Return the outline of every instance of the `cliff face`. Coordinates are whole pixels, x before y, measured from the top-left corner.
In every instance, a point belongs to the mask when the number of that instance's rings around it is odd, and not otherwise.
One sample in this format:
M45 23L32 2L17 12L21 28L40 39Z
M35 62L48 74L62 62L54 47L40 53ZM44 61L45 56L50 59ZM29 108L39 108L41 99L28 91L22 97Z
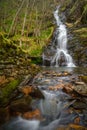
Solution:
M87 0L65 0L67 1L62 1L61 11L64 12L64 13L66 17L66 24L69 30L69 31L72 35L71 34L71 39L69 39L69 49L72 54L73 58L75 61L77 65L82 66L87 66Z
M77 23L82 24L87 24L87 19L86 21L87 17L87 1L85 0L81 1L83 0L66 0L62 5L62 11L66 10L67 18L68 21L73 22L77 24Z

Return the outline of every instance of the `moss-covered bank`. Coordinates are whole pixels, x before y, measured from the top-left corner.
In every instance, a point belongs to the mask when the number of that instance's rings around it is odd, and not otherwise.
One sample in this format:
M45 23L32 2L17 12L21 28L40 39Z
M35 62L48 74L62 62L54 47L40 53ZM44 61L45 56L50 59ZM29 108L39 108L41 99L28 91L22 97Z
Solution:
M26 1L24 4L21 9L16 18L16 14L21 4L21 2L20 1L12 0L9 2L9 0L5 1L0 0L0 4L1 8L0 9L0 18L0 98L1 106L6 106L11 101L14 96L13 92L17 90L19 83L28 75L29 80L31 80L34 75L38 73L39 70L40 72L40 67L35 64L41 64L42 60L41 57L43 50L44 46L46 46L50 41L54 30L53 17L53 13L54 7L56 3L52 0L46 0L42 1L40 0L36 0L35 3L31 0L29 2L29 7L27 11L27 15L25 24L23 31L23 23L25 17L26 9ZM22 35L22 29L23 33Z

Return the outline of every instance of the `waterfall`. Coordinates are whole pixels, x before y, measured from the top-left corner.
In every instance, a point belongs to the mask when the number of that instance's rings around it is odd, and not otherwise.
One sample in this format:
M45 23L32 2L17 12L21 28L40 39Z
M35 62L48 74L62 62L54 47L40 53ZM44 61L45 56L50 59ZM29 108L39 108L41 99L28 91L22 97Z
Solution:
M66 27L62 22L60 19L59 14L58 16L59 10L59 6L56 11L54 13L54 17L56 21L57 26L56 33L55 37L56 43L55 48L54 48L54 43L55 41L53 41L51 46L53 46L53 48L53 49L51 49L49 50L50 52L51 57L50 55L50 58L47 56L49 55L43 54L44 55L43 57L43 61L48 59L49 60L50 60L50 65L52 66L56 66L56 67L60 66L75 67L74 62L73 64L73 60L72 58L68 52L67 47L67 41L68 43L67 36L67 31ZM52 51L54 51L52 50L55 49L53 56L52 54L51 56L51 52L53 53Z

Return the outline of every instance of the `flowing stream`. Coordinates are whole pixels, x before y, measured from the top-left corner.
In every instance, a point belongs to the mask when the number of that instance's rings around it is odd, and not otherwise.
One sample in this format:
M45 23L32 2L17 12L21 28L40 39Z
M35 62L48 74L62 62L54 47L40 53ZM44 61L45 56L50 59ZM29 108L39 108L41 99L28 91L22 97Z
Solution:
M43 55L43 61L48 60L50 60L50 65L52 66L56 66L56 67L60 66L75 67L75 63L74 65L73 60L72 58L68 52L67 47L67 41L68 43L67 36L67 31L66 26L61 22L58 12L59 14L59 6L54 13L54 16L56 20L57 27L55 35L54 40L51 44L51 52L49 53L53 53L52 57L51 54L49 58L48 55L44 54ZM56 41L56 45L54 46L55 41Z
M67 67L61 68L63 67L57 68L56 67L50 68L46 68L48 67L44 68L43 72L40 73L34 78L33 83L34 84L37 86L44 96L44 99L34 99L31 104L33 109L37 109L40 110L42 118L43 119L25 119L20 116L12 118L10 121L3 125L1 130L62 130L63 127L65 130L67 125L74 123L75 119L80 119L79 125L83 125L86 126L84 119L86 119L87 117L84 112L84 115L78 112L79 111L72 110L72 106L76 101L76 99L64 92L63 92L61 88L60 89L56 89L55 86L57 86L61 84L63 80L63 85L65 82L65 84L69 83L71 78L73 78L74 73L72 75L73 69L77 69L75 68L71 68L71 69ZM70 75L64 76L65 72L66 73L66 69ZM50 90L49 87L52 86L53 90ZM56 76L60 74L61 72L61 76Z
M71 98L72 97L65 93L61 90L62 89L53 91L48 89L50 87L48 86L53 86L57 85L63 81L66 83L69 82L70 78L72 78L72 74L71 76L63 76L63 75L59 77L56 76L57 72L56 74L52 72L55 67L51 68L50 73L40 74L37 79L34 79L33 84L37 85L40 90L43 94L45 98L46 99L34 100L32 104L32 105L34 108L35 109L39 109L41 112L43 119L44 120L38 120L34 119L30 120L23 119L22 117L18 117L14 118L3 126L1 130L58 130L58 128L60 125L65 126L71 123L73 123L74 119L79 117L79 114L75 112L71 112L70 113L69 108L75 101L75 99L70 100ZM68 72L72 72L75 66L75 65L72 58L68 53L67 46L67 31L66 27L61 21L58 15L58 12L59 8L56 8L58 9L54 12L54 16L56 20L57 26L56 34L56 38L57 42L55 50L53 55L49 57L45 57L47 56L43 55L43 60L50 60L50 65L53 66L61 66L59 65L63 64L67 67L61 68L61 70L60 71L57 67L57 71L59 70L58 75L60 72L62 73L67 70ZM83 122L80 121L81 125ZM73 68L68 68L68 67L72 67ZM52 48L54 47L52 46L51 46Z

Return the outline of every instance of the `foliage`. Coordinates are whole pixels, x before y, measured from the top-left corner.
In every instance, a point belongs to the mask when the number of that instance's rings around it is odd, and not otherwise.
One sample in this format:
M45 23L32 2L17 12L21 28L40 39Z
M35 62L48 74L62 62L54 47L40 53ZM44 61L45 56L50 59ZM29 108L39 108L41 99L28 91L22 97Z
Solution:
M49 43L49 41L53 33L53 17L53 11L54 1L52 0L48 0L40 1L42 0L36 1L29 0L29 6L28 10L25 24L23 32L23 35L22 32L22 28L25 14L26 8L26 0L24 3L21 9L21 11L19 11L17 17L15 17L15 16L17 12L21 5L21 1L11 0L9 3L9 0L5 0L7 1L1 1L0 4L1 8L0 17L2 17L1 21L0 22L1 26L0 27L1 33L3 32L7 35L3 35L2 42L0 42L0 46L2 46L2 48L7 48L7 50L8 52L8 48L14 48L14 47L18 50L19 50L18 48L21 48L21 51L25 53L28 53L29 56L34 56L36 57L41 56L43 49L44 46ZM11 26L13 21L14 20L14 24L13 25L11 30ZM22 44L21 47L20 46L20 40ZM11 50L11 49L9 50L10 52ZM15 18L15 21L14 19Z

